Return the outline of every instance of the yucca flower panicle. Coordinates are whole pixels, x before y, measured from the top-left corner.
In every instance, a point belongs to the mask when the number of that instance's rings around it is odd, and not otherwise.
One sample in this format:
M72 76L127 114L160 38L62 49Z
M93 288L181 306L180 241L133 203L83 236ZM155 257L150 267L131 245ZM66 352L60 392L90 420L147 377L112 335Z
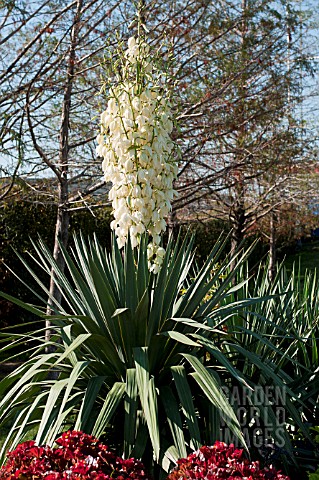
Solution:
M106 181L113 183L108 196L112 203L114 219L111 223L111 227L115 232L120 249L126 244L129 234L133 248L139 244L141 236L145 231L149 234L151 241L148 248L149 269L156 274L160 269L165 252L161 245L161 236L167 227L165 219L171 210L171 203L176 192L172 186L177 176L178 166L174 154L174 143L171 138L173 123L170 103L161 80L161 75L151 61L149 45L142 39L131 37L128 41L128 48L124 54L124 60L117 76L117 84L109 88L109 98L106 110L101 115L101 132L98 136L97 154L103 158L102 167Z

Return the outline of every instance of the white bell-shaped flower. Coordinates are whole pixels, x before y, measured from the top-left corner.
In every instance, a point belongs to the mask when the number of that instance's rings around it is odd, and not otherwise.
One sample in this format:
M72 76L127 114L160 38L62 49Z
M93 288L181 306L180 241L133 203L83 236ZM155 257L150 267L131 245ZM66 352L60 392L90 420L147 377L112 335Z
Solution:
M156 274L160 269L166 252L161 246L161 235L166 229L165 218L171 209L171 201L176 193L172 188L179 167L173 157L174 145L170 137L173 127L173 122L169 103L161 92L162 88L160 78L152 64L149 53L149 46L142 40L131 37L128 41L128 48L125 53L125 62L117 85L110 88L107 108L101 115L101 132L97 138L97 154L103 157L102 167L106 181L113 183L108 196L112 203L114 219L111 223L111 228L115 231L119 248L123 248L130 234L132 248L138 245L142 234L147 231L151 238L151 242L148 247L149 270Z

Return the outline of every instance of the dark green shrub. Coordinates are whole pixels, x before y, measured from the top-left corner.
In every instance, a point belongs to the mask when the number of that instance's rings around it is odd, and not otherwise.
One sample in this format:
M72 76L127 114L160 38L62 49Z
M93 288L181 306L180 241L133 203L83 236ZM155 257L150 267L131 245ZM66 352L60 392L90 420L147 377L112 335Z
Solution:
M21 263L14 250L25 256L26 252L32 251L31 239L35 240L40 236L49 247L53 249L56 215L56 206L45 203L21 201L15 201L5 202L2 206L0 217L0 290L11 294L25 301L32 303L36 301L22 283L18 281L12 272L21 272L22 280L29 281L27 272L21 271ZM72 245L72 233L80 230L87 236L91 236L95 232L98 236L102 245L109 248L110 240L110 210L102 209L96 209L93 214L89 211L76 211L71 215L70 228L70 245ZM29 313L20 309L4 299L0 299L0 328L11 326L29 321L33 318ZM36 273L43 279L42 273L39 268Z

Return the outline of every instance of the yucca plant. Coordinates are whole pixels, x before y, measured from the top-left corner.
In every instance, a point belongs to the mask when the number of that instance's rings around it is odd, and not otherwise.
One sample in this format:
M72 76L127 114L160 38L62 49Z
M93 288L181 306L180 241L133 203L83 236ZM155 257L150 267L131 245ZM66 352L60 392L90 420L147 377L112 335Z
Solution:
M319 384L316 374L319 370L318 351L319 329L318 330L319 313L318 280L316 272L306 272L302 282L299 268L294 267L289 274L283 264L279 265L276 276L273 281L269 281L267 263L259 266L253 278L253 282L246 283L241 290L236 293L237 298L268 298L267 302L256 302L254 309L246 312L240 321L233 316L228 323L228 327L242 347L259 356L262 361L276 365L277 372L281 371L285 372L287 385L290 385L298 396L312 402L312 406L308 405L310 412L314 410L319 390ZM246 366L250 369L249 376L255 375L256 366L252 363ZM248 274L247 270L238 272L239 279ZM308 417L307 409L304 409L304 416Z
M36 253L32 258L49 276L52 268L63 299L60 305L53 299L55 314L49 317L45 314L49 292L25 260L21 259L45 294L42 298L37 289L31 290L43 303L43 309L23 303L4 293L4 297L17 303L39 317L51 319L53 333L50 350L39 332L30 333L30 359L0 383L0 422L11 426L2 452L24 440L30 431L36 431L36 442L52 444L60 433L70 427L98 436L105 435L123 455L141 458L149 466L153 462L166 471L179 458L187 456L187 452L205 443L211 444L222 435L221 425L244 445L245 443L236 414L221 386L233 384L252 391L256 385L266 386L270 384L285 386L289 403L289 416L303 429L298 409L300 399L288 385L290 380L278 364L268 362L257 352L252 353L243 347L241 338L229 333L225 324L237 324L259 303L270 301L272 297L257 298L253 297L241 298L248 277L236 285L234 281L249 252L239 252L231 258L223 253L224 241L218 241L203 266L197 270L194 266L193 241L188 237L177 241L169 240L160 272L156 276L148 271L147 238L143 237L138 248L133 250L128 242L122 255L114 240L111 253L103 251L96 238L87 242L80 236L74 238L74 248L71 255L61 246L66 264L66 273L61 272L48 249L41 240L34 246ZM262 409L262 415L267 415L276 431L275 407L266 402ZM26 344L26 337L14 334L11 341ZM289 437L285 435L285 446L290 451ZM250 336L249 326L245 325L245 335ZM3 339L8 343L8 335L2 334ZM6 343L5 349L9 351L11 345ZM254 331L251 338L257 339ZM258 378L253 373L258 370Z
M234 338L234 345L223 344L232 360L233 366L241 370L244 376L250 378L258 385L270 385L277 389L280 410L283 406L285 410L280 421L285 424L285 433L294 439L297 429L302 438L308 438L304 443L307 447L302 449L294 442L294 451L300 468L303 456L307 464L311 463L314 446L309 439L308 427L318 424L319 367L318 356L319 326L319 283L316 271L306 271L302 276L300 266L295 265L290 273L283 263L277 267L277 273L273 281L269 281L267 261L258 267L251 281L243 285L242 289L236 292L236 299L245 298L267 298L267 302L257 302L252 309L246 310L245 315L230 318L227 325L229 334ZM276 372L276 377L271 383L258 366L261 361L266 368ZM237 273L239 279L247 275L247 266L242 266ZM248 352L250 359L243 362L243 357L238 350ZM304 419L300 425L296 420L296 413ZM297 403L287 392L294 392ZM249 424L248 417L245 424Z

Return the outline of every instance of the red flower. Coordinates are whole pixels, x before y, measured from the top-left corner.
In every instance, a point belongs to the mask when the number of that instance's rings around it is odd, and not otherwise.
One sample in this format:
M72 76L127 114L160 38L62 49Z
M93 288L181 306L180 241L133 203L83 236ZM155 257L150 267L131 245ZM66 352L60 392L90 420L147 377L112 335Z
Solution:
M212 447L204 446L186 458L178 460L178 464L168 477L167 480L218 480L222 479L235 480L289 480L289 478L276 471L272 466L268 468L261 469L258 461L254 462L250 462L247 458L244 458L244 453L242 449L236 449L233 444L228 445L217 440Z
M11 452L7 453L7 462L0 470L0 480L80 480L125 480L130 479L145 480L149 478L145 473L143 464L135 459L124 460L109 450L107 446L94 437L79 431L69 431L64 433L56 442L58 446L52 449L47 446L36 446L34 441L24 442Z

